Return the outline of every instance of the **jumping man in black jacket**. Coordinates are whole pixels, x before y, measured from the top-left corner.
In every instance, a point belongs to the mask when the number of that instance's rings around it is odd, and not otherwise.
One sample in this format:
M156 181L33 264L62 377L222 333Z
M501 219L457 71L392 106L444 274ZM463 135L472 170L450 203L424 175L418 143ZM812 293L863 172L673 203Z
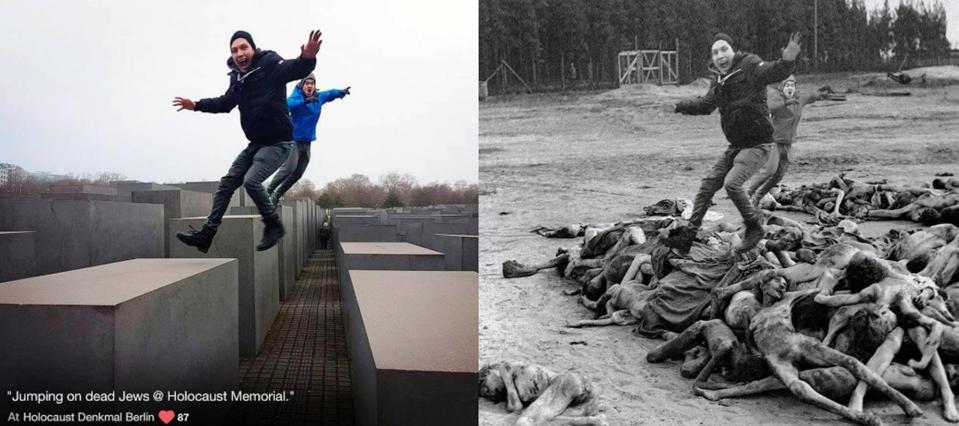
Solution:
M209 248L234 191L242 185L257 207L266 225L262 239L256 248L261 251L271 248L285 235L285 230L261 183L286 161L293 146L292 127L286 100L286 83L304 78L315 68L317 54L321 44L321 32L317 30L310 33L307 43L301 46L301 56L295 59L285 60L273 51L257 49L251 35L244 31L236 31L230 39L231 57L226 61L230 71L230 84L225 94L219 97L202 99L196 102L186 98L175 97L173 107L211 113L227 113L239 105L241 126L250 143L237 157L226 175L220 181L218 190L215 195L212 210L202 230L176 234L179 240L205 253Z
M718 108L720 112L721 127L729 145L726 150L704 179L694 201L694 207L689 227L698 231L715 192L724 187L732 201L742 216L746 228L742 243L737 249L741 251L749 250L758 244L763 235L759 212L750 200L742 184L763 166L772 147L774 129L770 120L766 97L766 85L783 80L792 73L794 62L800 50L798 33L793 34L779 61L766 62L755 55L734 51L732 39L728 35L719 33L712 46L712 62L710 69L714 77L706 96L680 102L676 107L676 112L697 115L706 115Z

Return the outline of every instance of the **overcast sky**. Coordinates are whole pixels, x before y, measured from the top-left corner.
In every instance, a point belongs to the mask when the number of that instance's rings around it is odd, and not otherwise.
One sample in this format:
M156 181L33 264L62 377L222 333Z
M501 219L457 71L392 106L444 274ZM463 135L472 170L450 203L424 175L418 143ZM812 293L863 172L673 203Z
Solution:
M246 146L237 109L227 115L174 110L170 103L175 96L197 99L221 95L228 85L229 38L236 29L249 30L258 48L274 50L286 58L297 57L312 28L323 30L323 41L315 71L319 89L352 87L352 95L325 105L318 126L310 166L304 177L319 185L358 172L374 178L390 170L412 174L422 183L437 181L478 181L477 88L478 8L475 1L424 0L310 1L257 2L249 1L26 1L0 0L0 54L5 62L0 80L0 162L14 163L31 171L89 173L108 171L121 173L131 179L162 182L215 180L224 175L236 154Z
M959 0L938 0L945 7L947 16L947 38L954 49L959 47ZM868 9L878 9L883 7L886 0L864 0ZM888 0L889 7L894 10L900 2L900 0ZM935 0L926 0L926 3L934 3ZM914 6L918 4L918 1L913 1Z

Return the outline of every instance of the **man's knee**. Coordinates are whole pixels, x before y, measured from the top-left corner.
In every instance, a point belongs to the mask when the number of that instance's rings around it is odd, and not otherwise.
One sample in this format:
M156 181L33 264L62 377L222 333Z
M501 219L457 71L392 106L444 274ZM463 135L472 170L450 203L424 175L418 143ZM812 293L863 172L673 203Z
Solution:
M233 174L227 174L220 179L218 187L219 190L226 190L231 191L236 189L242 184L243 180L242 176L238 176Z
M243 180L243 185L245 189L250 190L257 190L262 188L262 182L251 178L248 178Z
M741 182L734 180L728 180L724 182L723 187L729 194L735 193L744 192L743 186L743 182Z

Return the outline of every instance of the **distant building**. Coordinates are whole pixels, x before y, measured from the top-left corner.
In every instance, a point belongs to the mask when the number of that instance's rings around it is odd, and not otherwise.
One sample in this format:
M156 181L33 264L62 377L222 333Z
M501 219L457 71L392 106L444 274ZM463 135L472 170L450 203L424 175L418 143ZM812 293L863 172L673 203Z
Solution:
M16 165L5 163L0 163L0 187L10 182L16 181L30 175L26 170Z
M41 181L53 181L70 179L70 176L62 175L58 175L45 172L37 172L33 173L29 173L32 178Z

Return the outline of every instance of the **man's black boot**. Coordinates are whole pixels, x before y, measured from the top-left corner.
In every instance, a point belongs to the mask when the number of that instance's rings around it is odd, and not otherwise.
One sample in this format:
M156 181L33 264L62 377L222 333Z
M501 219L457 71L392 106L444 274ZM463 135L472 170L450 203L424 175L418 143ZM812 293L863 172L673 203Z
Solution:
M265 227L262 239L256 248L259 251L264 251L273 247L285 234L285 230L278 215L274 214L274 217L270 219L264 219Z
M178 232L176 236L181 242L190 246L193 246L203 253L207 253L214 237L217 231L205 226L199 232L189 224L190 231L184 232Z

